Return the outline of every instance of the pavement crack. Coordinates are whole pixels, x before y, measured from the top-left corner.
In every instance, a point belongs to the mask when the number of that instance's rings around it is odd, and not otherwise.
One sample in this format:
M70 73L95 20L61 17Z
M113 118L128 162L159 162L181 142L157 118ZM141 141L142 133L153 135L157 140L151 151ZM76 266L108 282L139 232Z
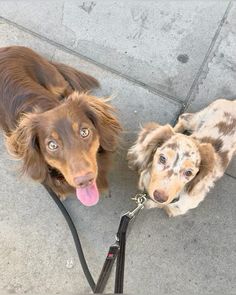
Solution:
M90 63L95 65L100 68L113 74L133 83L158 96L165 99L170 102L180 105L182 104L181 99L168 94L145 83L128 75L123 73L97 61L76 51L72 49L67 47L61 43L52 40L33 31L6 18L2 16L0 16L0 21L3 21L9 25L10 25L39 39L67 53L78 57Z
M64 20L65 12L65 0L62 5L62 9L61 24L65 29L73 35L74 36L70 39L72 40L71 46L74 47L75 47L75 45L77 42L77 37L75 31L73 30L65 24Z
M236 180L236 177L228 173L225 173L226 176L228 176L233 179Z
M65 2L66 1L63 1L62 8L62 12L61 21L61 25L65 25L63 24L64 16Z
M190 104L194 101L194 98L192 98L192 95L195 89L199 84L199 81L202 74L207 63L208 63L208 59L211 54L214 47L218 38L222 28L226 21L229 13L233 5L232 4L232 0L228 5L222 18L219 25L218 26L208 49L201 65L192 84L188 93L186 97L185 102L180 112L180 114L184 113L188 108Z
M57 49L55 48L50 58L50 62L51 60L53 62L56 52Z

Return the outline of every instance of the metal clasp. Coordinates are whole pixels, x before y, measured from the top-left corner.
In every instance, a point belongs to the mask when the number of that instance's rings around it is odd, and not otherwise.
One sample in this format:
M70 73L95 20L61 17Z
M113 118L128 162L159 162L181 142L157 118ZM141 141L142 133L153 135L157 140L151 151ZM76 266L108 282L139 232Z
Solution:
M130 211L129 211L124 215L126 215L130 218L132 219L132 218L136 216L138 212L144 208L144 205L147 200L147 198L146 194L142 193L140 193L135 196L136 197L134 197L130 199L134 200L137 205L137 206L134 210Z

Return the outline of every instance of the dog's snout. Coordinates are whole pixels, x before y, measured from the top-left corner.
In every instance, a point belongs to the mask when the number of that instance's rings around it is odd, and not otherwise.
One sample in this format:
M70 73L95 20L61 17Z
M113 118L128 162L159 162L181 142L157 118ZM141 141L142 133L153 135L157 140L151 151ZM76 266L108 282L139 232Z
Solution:
M168 200L168 196L165 192L161 191L155 190L153 194L154 199L160 203L163 203L167 201Z
M90 172L88 173L80 176L74 177L74 181L76 185L76 186L81 187L85 187L89 185L94 181L95 177L94 173Z

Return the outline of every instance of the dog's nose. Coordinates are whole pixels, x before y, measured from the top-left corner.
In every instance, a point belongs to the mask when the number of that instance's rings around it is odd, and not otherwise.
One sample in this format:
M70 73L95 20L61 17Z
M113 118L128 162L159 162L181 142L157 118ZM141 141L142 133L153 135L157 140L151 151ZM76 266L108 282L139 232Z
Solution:
M162 203L166 202L168 200L168 196L165 192L161 191L155 190L153 194L154 199L159 202Z
M76 186L81 187L85 187L89 185L94 181L95 177L94 173L90 172L86 174L81 176L78 176L74 178L74 183L75 181Z

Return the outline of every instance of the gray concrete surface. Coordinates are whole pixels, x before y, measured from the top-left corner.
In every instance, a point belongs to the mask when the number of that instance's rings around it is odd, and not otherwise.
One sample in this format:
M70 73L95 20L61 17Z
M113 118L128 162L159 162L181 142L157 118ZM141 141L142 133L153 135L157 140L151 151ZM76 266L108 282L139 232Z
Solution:
M31 47L48 58L70 64L97 77L101 83L101 90L95 92L98 96L114 94L113 104L117 107L125 129L123 149L116 154L110 178L112 198L102 199L96 207L85 208L73 197L64 202L71 214L80 233L86 256L92 272L97 280L108 246L113 242L121 213L132 207L131 197L137 190L137 175L128 169L126 161L126 152L133 142L140 123L153 120L163 123L169 122L173 124L182 110L196 111L218 97L236 98L236 3L227 1L178 1L174 2L142 1L15 1L0 1L0 46L19 44ZM184 216L170 219L160 210L143 211L134 223L128 237L125 285L125 292L131 294L236 294L236 220L235 216L236 208L236 161L233 161L226 174L216 185L201 205ZM18 163L11 160L6 152L1 135L0 150L0 175L1 179L0 200L0 294L82 294L90 292L81 269L70 233L62 216L42 187L28 179L20 179L16 170ZM112 292L113 279L107 286L107 292Z

